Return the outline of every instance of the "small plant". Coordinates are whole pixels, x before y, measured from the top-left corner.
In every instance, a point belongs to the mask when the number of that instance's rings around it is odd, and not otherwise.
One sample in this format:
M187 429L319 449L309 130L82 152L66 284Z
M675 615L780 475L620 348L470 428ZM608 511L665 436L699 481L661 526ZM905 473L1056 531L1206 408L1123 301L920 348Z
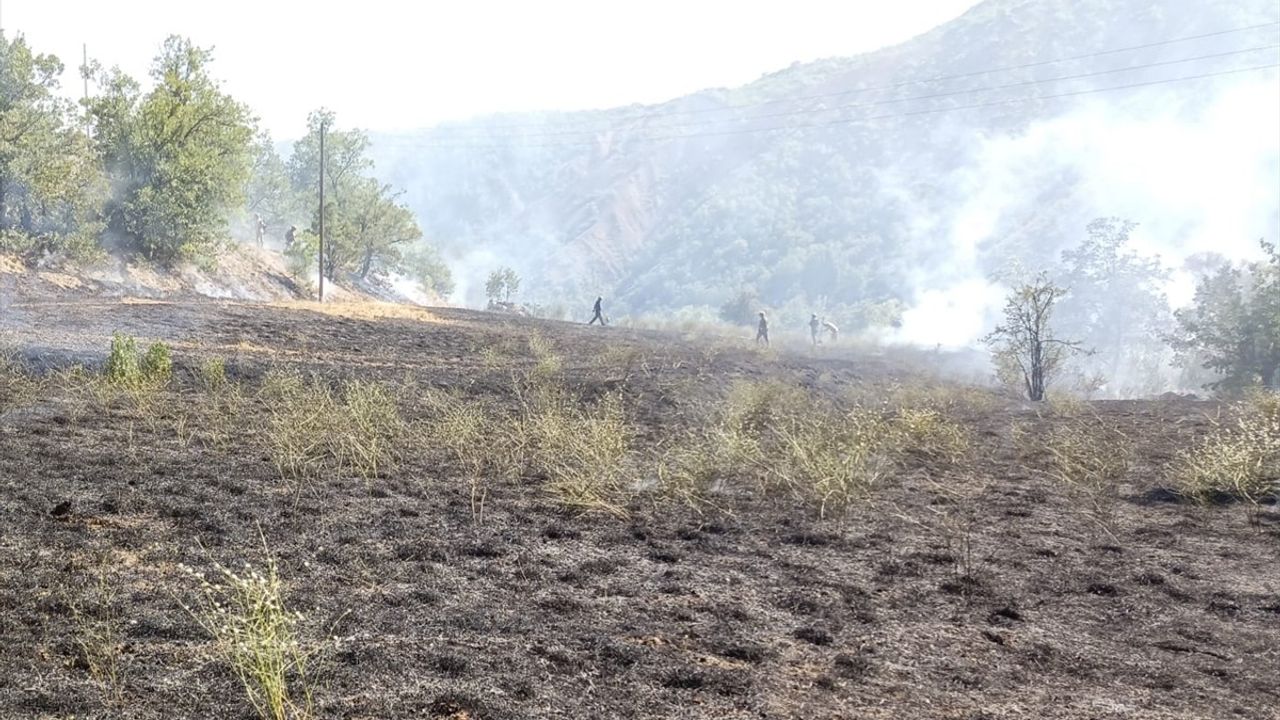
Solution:
M37 378L32 376L22 365L1 348L0 350L0 414L24 405L33 401L39 394L42 384Z
M94 574L75 596L69 599L68 606L75 631L75 641L81 657L91 676L116 700L120 700L123 689L123 668L122 653L125 642L123 613L118 598L118 589L111 577L104 562L100 562Z
M774 429L776 444L763 456L771 459L767 467L766 479L816 504L821 517L832 511L842 511L857 501L867 499L892 468L892 456L885 440L891 437L891 429L879 414L863 409L856 409L841 418L817 413L806 416L788 418Z
M394 463L396 446L403 432L403 423L390 391L378 383L350 381L338 391L317 380L307 381L294 373L271 373L264 381L261 396L270 409L266 435L272 458L283 479L311 480L326 470L351 473L367 481L374 479Z
M520 423L526 466L532 474L545 477L552 493L565 505L582 510L601 510L620 516L627 514L617 500L625 489L623 479L624 462L628 453L631 430L625 420L620 399L610 396L596 407L581 409L562 399L546 400L530 410Z
M219 392L228 385L228 381L225 360L220 357L209 357L201 365L199 371L200 382L205 391L211 393Z
M1048 453L1051 477L1063 485L1083 503L1085 517L1114 540L1116 536L1115 506L1119 499L1121 484L1129 473L1133 458L1133 445L1130 439L1113 424L1097 416L1064 420L1051 430L1044 442L1044 450Z
M145 383L162 384L171 380L173 365L171 350L165 343L157 342L148 347L139 364L142 378Z
M951 419L940 410L928 407L902 407L891 418L891 428L895 436L892 440L902 452L917 452L928 460L957 465L971 455L971 440L965 428Z
M562 374L564 363L562 357L555 352L552 344L544 336L535 333L529 336L528 341L529 349L536 362L529 374L528 381L531 386L544 386L555 381Z
M243 686L250 702L260 718L267 720L300 720L312 717L312 696L307 677L307 668L313 652L304 649L297 630L304 616L286 608L281 580L274 560L268 560L262 572L247 565L239 573L215 563L213 581L188 570L200 583L200 595L195 607L183 607L214 640L217 654L228 664Z
M157 342L148 347L145 354L140 352L135 338L118 333L114 333L105 367L105 375L111 383L129 389L158 386L170 381L172 374L172 356L170 348L162 342Z
M137 383L141 378L140 356L135 338L117 332L113 335L108 356L105 367L105 375L111 382L124 385Z

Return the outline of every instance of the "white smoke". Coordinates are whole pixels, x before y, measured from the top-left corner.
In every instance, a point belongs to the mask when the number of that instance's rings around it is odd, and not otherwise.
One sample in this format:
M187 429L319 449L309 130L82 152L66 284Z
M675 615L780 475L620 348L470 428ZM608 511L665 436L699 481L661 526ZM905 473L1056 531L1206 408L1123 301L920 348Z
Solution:
M1208 101L1195 101L1196 110L1181 109L1174 93L1146 93L1123 106L1098 97L1054 119L1034 123L1018 135L986 137L968 162L945 182L960 202L934 211L918 208L912 231L945 234L951 252L916 272L913 300L894 341L953 347L971 344L993 327L1006 290L979 267L979 248L1025 217L1048 216L1062 235L1083 239L1087 222L1094 217L1115 216L1139 222L1130 246L1142 255L1157 256L1174 273L1166 291L1175 308L1192 300L1196 278L1181 268L1186 257L1209 250L1235 260L1259 257L1258 239L1280 233L1280 81L1273 73L1216 90ZM1074 182L1074 214L1056 206L1039 207L1031 190L1056 182ZM1055 256L1034 259L1047 267L1059 259Z

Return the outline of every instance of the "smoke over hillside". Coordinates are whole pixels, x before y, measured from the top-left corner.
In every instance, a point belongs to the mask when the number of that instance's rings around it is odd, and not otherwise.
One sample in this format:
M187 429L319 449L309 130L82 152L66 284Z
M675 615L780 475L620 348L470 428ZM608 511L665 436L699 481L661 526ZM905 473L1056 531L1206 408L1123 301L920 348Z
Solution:
M533 302L587 302L598 293L610 299L615 314L693 312L712 317L736 297L772 309L780 323L801 326L812 311L880 337L930 345L967 345L989 328L1011 273L1053 269L1063 250L1077 246L1095 217L1119 217L1137 223L1127 247L1160 258L1173 272L1166 289L1172 302L1187 302L1194 283L1179 267L1190 254L1212 251L1235 259L1254 255L1258 238L1280 236L1280 18L1269 0L1165 4L1134 0L1059 2L989 0L960 18L905 44L862 56L796 66L739 89L701 92L657 107L550 116L503 116L399 136L374 136L374 156L423 221L426 235L447 249L460 282L456 300L478 305L484 276L498 264L511 265L525 277L524 296Z

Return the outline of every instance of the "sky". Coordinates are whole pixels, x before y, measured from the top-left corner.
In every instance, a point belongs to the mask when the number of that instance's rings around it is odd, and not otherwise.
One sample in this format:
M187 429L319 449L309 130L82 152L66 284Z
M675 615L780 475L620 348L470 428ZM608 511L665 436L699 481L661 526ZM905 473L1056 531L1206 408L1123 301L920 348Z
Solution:
M63 90L76 98L84 91L78 70L85 44L90 57L142 79L165 36L182 34L215 51L213 73L233 95L250 105L273 136L281 140L301 135L308 111L323 106L336 111L342 124L377 131L410 130L495 112L589 109L658 102L706 88L740 85L796 62L860 53L907 40L965 12L976 0L900 0L890 3L850 0L644 0L537 0L363 1L225 0L218 2L118 0L0 0L0 26L9 34L20 32L37 51L56 54L64 63Z

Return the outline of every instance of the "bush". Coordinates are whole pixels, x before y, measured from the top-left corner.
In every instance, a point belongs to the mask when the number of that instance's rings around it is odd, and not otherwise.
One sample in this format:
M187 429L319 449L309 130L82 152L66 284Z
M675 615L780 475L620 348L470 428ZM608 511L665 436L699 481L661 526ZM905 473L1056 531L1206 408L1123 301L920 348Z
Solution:
M1266 498L1280 496L1280 401L1277 393L1258 391L1247 399L1231 407L1231 420L1219 426L1194 446L1180 453L1174 465L1173 474L1175 488L1183 496L1198 502L1209 502L1222 495L1245 501L1250 509L1250 518L1255 519L1259 504Z
M161 385L168 382L172 376L173 361L170 348L162 342L153 343L144 354L139 351L136 339L117 332L113 336L105 368L105 374L108 380L115 384L132 388Z

